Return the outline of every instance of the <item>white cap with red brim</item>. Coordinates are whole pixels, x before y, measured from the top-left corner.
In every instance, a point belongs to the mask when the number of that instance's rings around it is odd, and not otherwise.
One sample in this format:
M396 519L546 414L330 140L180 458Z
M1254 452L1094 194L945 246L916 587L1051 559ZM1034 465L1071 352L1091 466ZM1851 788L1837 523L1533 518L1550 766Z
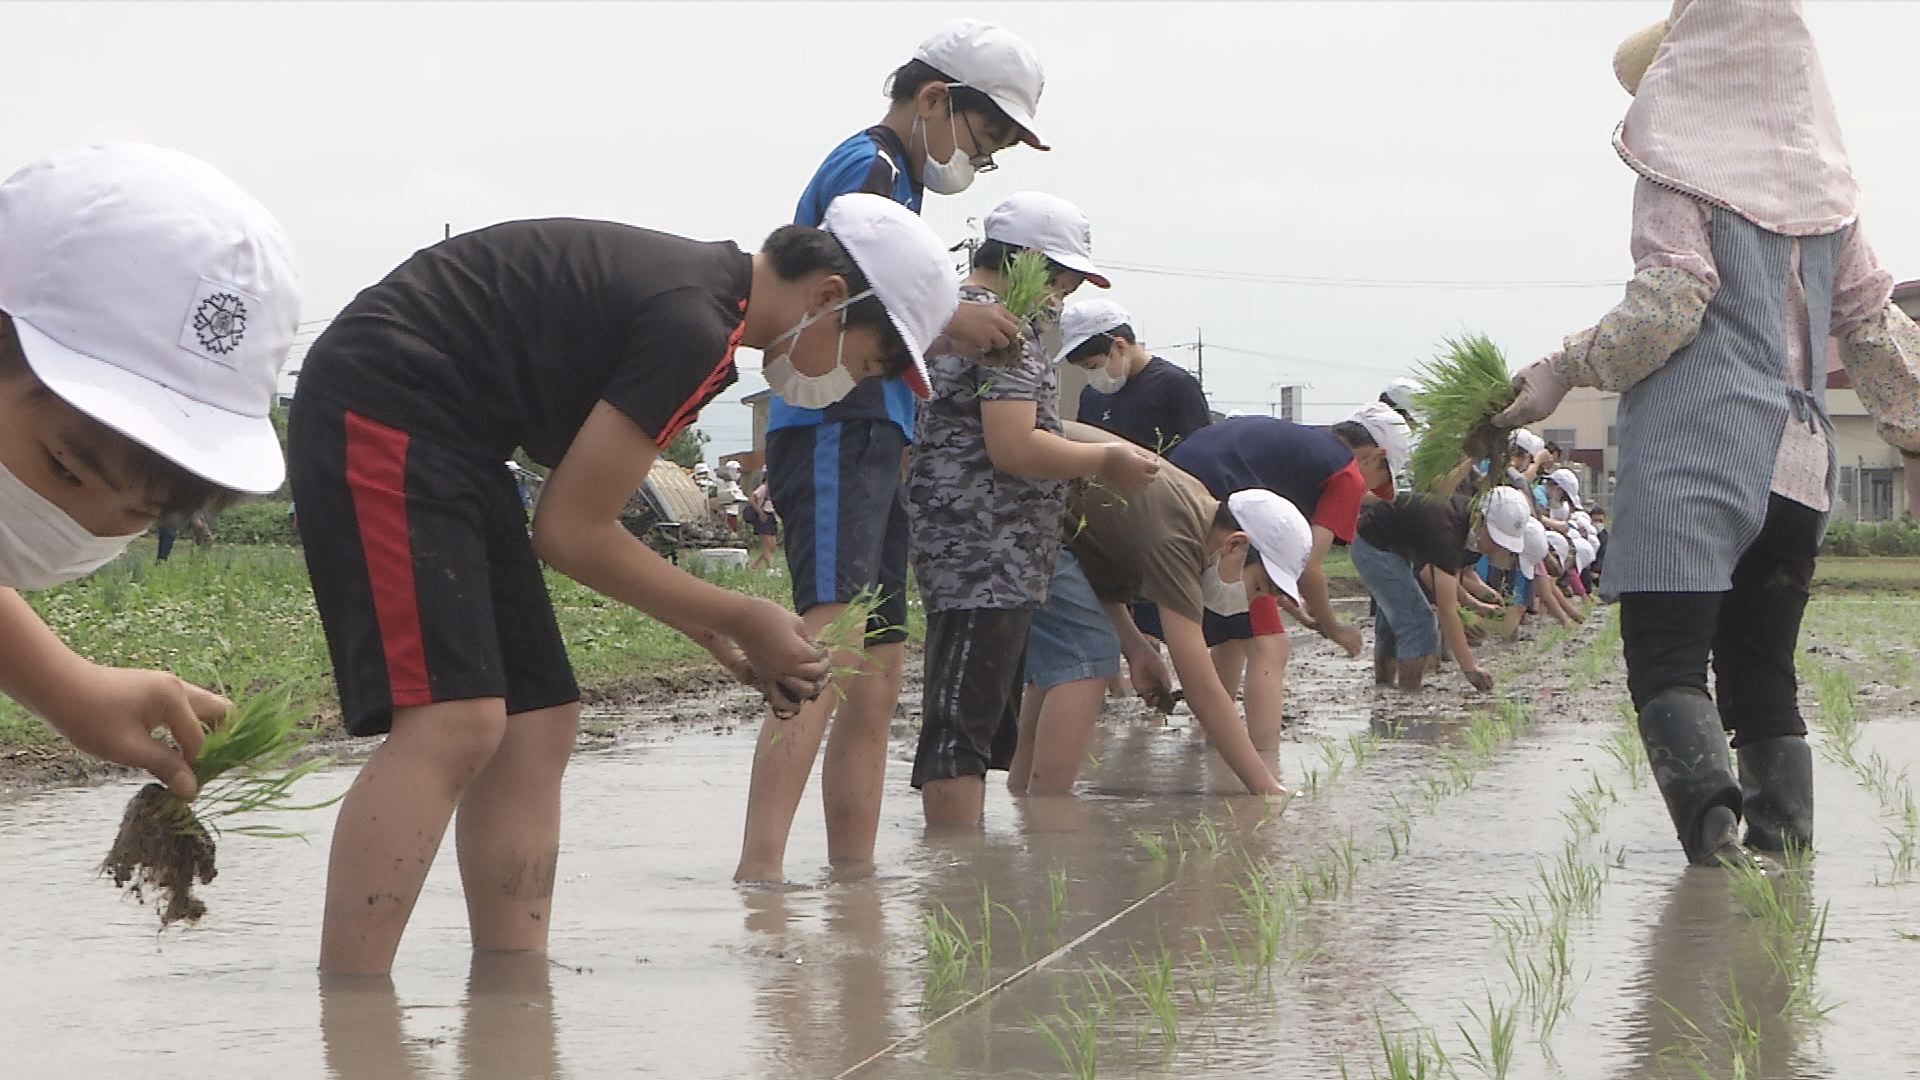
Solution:
M1252 547L1259 555L1267 576L1273 585L1296 603L1301 603L1298 581L1312 547L1312 530L1302 514L1290 501L1270 491L1254 489L1231 493L1227 500L1228 507L1240 530L1247 534Z
M836 238L862 272L905 344L912 362L902 375L918 398L930 398L930 377L925 360L926 350L945 329L959 305L958 288L945 244L919 216L891 200L878 195L855 193L836 197L826 210L821 227Z

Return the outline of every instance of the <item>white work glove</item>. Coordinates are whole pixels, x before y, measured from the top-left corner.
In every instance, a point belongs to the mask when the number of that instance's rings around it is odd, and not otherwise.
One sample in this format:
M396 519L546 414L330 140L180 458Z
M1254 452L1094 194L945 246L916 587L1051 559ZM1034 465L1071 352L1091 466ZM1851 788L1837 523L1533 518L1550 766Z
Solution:
M1558 370L1551 356L1534 361L1520 370L1513 378L1512 385L1518 395L1514 403L1495 417L1493 422L1498 427L1509 429L1523 427L1550 416L1573 386Z

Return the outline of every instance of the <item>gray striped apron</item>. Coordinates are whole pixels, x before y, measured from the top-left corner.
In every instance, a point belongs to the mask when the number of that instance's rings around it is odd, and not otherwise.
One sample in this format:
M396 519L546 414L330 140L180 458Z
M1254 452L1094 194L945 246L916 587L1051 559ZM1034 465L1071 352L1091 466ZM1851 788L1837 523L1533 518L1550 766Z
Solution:
M1835 261L1847 232L1800 239L1800 278L1806 301L1813 389L1800 390L1787 382L1788 289L1794 239L1769 232L1732 213L1715 208L1710 225L1712 255L1722 284L1707 307L1699 335L1659 370L1622 395L1617 422L1620 461L1602 593L1610 597L1629 592L1721 592L1729 590L1735 564L1761 531L1767 510L1774 468L1786 423L1805 423L1824 433L1828 446L1827 488L1831 495L1835 484L1833 432L1825 411L1825 365Z

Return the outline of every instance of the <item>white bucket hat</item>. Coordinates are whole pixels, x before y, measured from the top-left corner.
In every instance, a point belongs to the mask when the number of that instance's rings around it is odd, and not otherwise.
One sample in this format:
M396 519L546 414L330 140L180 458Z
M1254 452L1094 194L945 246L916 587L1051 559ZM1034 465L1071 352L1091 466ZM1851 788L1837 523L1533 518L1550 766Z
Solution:
M1373 402L1362 406L1346 419L1361 424L1385 454L1392 473L1397 476L1403 472L1410 454L1411 432L1405 418L1391 406L1381 402Z
M199 477L231 490L261 495L278 489L285 476L284 459L268 411L299 320L299 296L290 244L280 224L265 208L212 166L181 152L143 144L117 142L58 151L19 170L0 185L0 309L11 316L27 364L48 389L83 413Z
M1228 509L1259 555L1270 581L1296 603L1301 602L1298 583L1312 546L1312 531L1305 518L1291 502L1276 493L1255 489L1231 493L1227 499Z
M1416 398L1420 391L1420 385L1410 378L1400 377L1389 382L1380 397L1387 403L1403 413L1411 414L1415 411Z
M1044 86L1044 71L1036 53L1023 38L996 24L965 18L952 21L919 44L912 55L957 82L986 94L1020 129L1021 140L1040 151L1051 149L1039 139L1033 120Z
M1511 445L1530 455L1536 455L1545 449L1545 440L1525 427L1513 430L1511 437Z
M1061 347L1055 359L1056 363L1064 361L1069 354L1094 337L1111 331L1123 325L1133 325L1130 314L1118 304L1106 299L1093 299L1068 306L1063 313L1060 325Z
M932 396L924 352L949 323L959 303L958 290L945 244L920 217L886 197L855 192L834 198L823 217L822 228L838 240L864 275L906 345L912 363L903 374L914 393L923 400Z
M1577 475L1567 468L1559 468L1548 474L1546 481L1559 487L1565 494L1576 511L1583 508L1580 498L1580 485Z
M1060 197L1040 192L1021 192L1008 197L988 214L983 227L986 238L1024 249L1037 250L1053 261L1082 274L1100 289L1111 285L1092 259L1090 222L1077 206Z
M1489 490L1485 495L1482 506L1483 521L1491 539L1504 550L1517 554L1523 550L1525 525L1534 519L1527 498L1514 488L1502 486Z
M1564 560L1571 554L1572 548L1568 537L1556 532L1546 531L1546 537L1551 553Z
M1590 540L1582 536L1575 536L1572 541L1576 562L1576 570L1583 573L1590 567L1597 555L1597 546Z
M1523 544L1518 556L1519 569L1528 580L1534 578L1540 564L1550 550L1549 533L1539 521L1530 517L1526 522L1522 534Z

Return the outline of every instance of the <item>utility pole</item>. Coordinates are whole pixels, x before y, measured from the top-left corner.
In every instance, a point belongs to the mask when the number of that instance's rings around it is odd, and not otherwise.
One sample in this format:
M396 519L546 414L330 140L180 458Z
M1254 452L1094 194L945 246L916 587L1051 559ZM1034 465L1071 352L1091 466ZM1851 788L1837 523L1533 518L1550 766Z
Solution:
M1195 345L1196 367L1197 371L1196 377L1203 395L1205 391L1204 378L1204 350L1203 329L1197 329Z
M451 228L450 223L443 223L443 240L450 239L451 233Z

